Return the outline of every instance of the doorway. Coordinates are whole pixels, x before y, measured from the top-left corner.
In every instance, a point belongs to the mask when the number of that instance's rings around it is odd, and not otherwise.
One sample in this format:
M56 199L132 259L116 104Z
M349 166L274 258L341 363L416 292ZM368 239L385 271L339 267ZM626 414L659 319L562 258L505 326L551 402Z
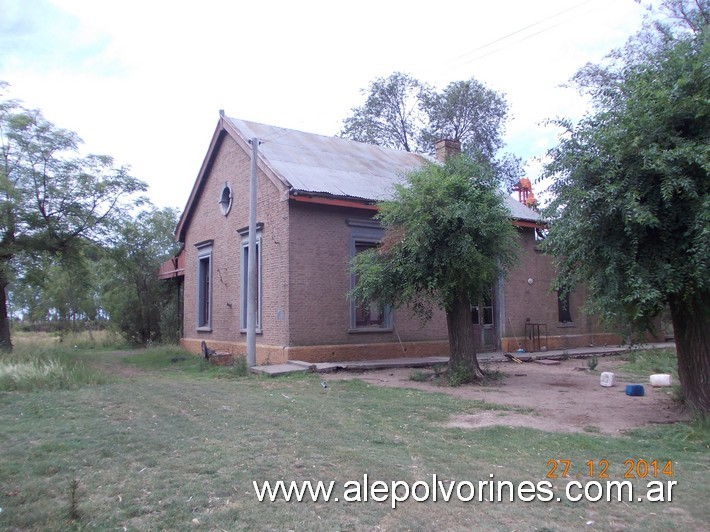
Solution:
M494 304L494 300L491 291L478 304L472 306L472 321L474 325L474 331L476 346L480 351L492 351L496 349L496 334Z

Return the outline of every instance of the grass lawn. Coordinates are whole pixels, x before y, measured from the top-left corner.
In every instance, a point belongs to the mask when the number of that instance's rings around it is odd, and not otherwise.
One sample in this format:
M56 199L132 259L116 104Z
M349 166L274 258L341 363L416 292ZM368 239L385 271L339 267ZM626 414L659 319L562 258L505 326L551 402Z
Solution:
M204 369L197 360L176 349L160 348L129 356L79 348L71 350L71 364L98 361L105 367L133 369L81 384L0 393L0 530L126 529L131 530L434 530L621 530L705 530L710 519L708 476L710 457L709 424L660 425L617 438L594 434L559 434L520 428L495 427L472 430L442 428L449 416L503 407L406 389L373 387L357 380L333 382L325 390L317 375L299 375L274 379L236 376L228 370ZM503 502L456 501L400 502L394 510L390 502L344 502L347 481L362 481L365 473L371 481L430 482L434 474L443 482L503 480L515 483L551 481L553 493L563 501ZM588 481L588 461L593 461L596 476L600 460L607 460L609 480L623 480L627 460L644 460L664 465L672 460L672 478L658 471L656 480L677 482L670 502L637 501L654 475L632 481L636 490L632 502L572 502L564 500L564 488L569 480ZM252 481L336 481L333 493L341 502L258 502ZM569 478L547 479L551 460L571 460ZM66 360L60 348L53 356Z

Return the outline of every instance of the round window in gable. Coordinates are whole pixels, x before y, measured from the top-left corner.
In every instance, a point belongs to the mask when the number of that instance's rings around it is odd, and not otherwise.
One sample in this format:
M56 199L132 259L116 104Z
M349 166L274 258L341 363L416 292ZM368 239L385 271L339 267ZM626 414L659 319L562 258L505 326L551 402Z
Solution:
M221 212L226 217L231 208L232 202L232 192L230 186L226 183L225 183L220 196L219 204Z

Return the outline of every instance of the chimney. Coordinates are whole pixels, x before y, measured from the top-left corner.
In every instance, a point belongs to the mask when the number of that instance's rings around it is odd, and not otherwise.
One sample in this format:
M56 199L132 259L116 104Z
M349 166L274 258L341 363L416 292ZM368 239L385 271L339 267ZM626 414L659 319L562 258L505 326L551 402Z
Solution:
M436 157L437 161L441 162L445 162L450 156L459 155L461 152L461 145L460 141L448 139L443 139L435 142Z

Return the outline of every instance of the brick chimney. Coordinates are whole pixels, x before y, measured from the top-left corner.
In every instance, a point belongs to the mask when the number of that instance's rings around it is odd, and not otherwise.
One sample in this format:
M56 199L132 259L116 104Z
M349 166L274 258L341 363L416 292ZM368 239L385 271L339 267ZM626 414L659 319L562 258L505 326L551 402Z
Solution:
M455 155L459 155L461 152L461 145L460 141L448 139L443 139L435 142L436 157L437 161L444 162L451 156Z

